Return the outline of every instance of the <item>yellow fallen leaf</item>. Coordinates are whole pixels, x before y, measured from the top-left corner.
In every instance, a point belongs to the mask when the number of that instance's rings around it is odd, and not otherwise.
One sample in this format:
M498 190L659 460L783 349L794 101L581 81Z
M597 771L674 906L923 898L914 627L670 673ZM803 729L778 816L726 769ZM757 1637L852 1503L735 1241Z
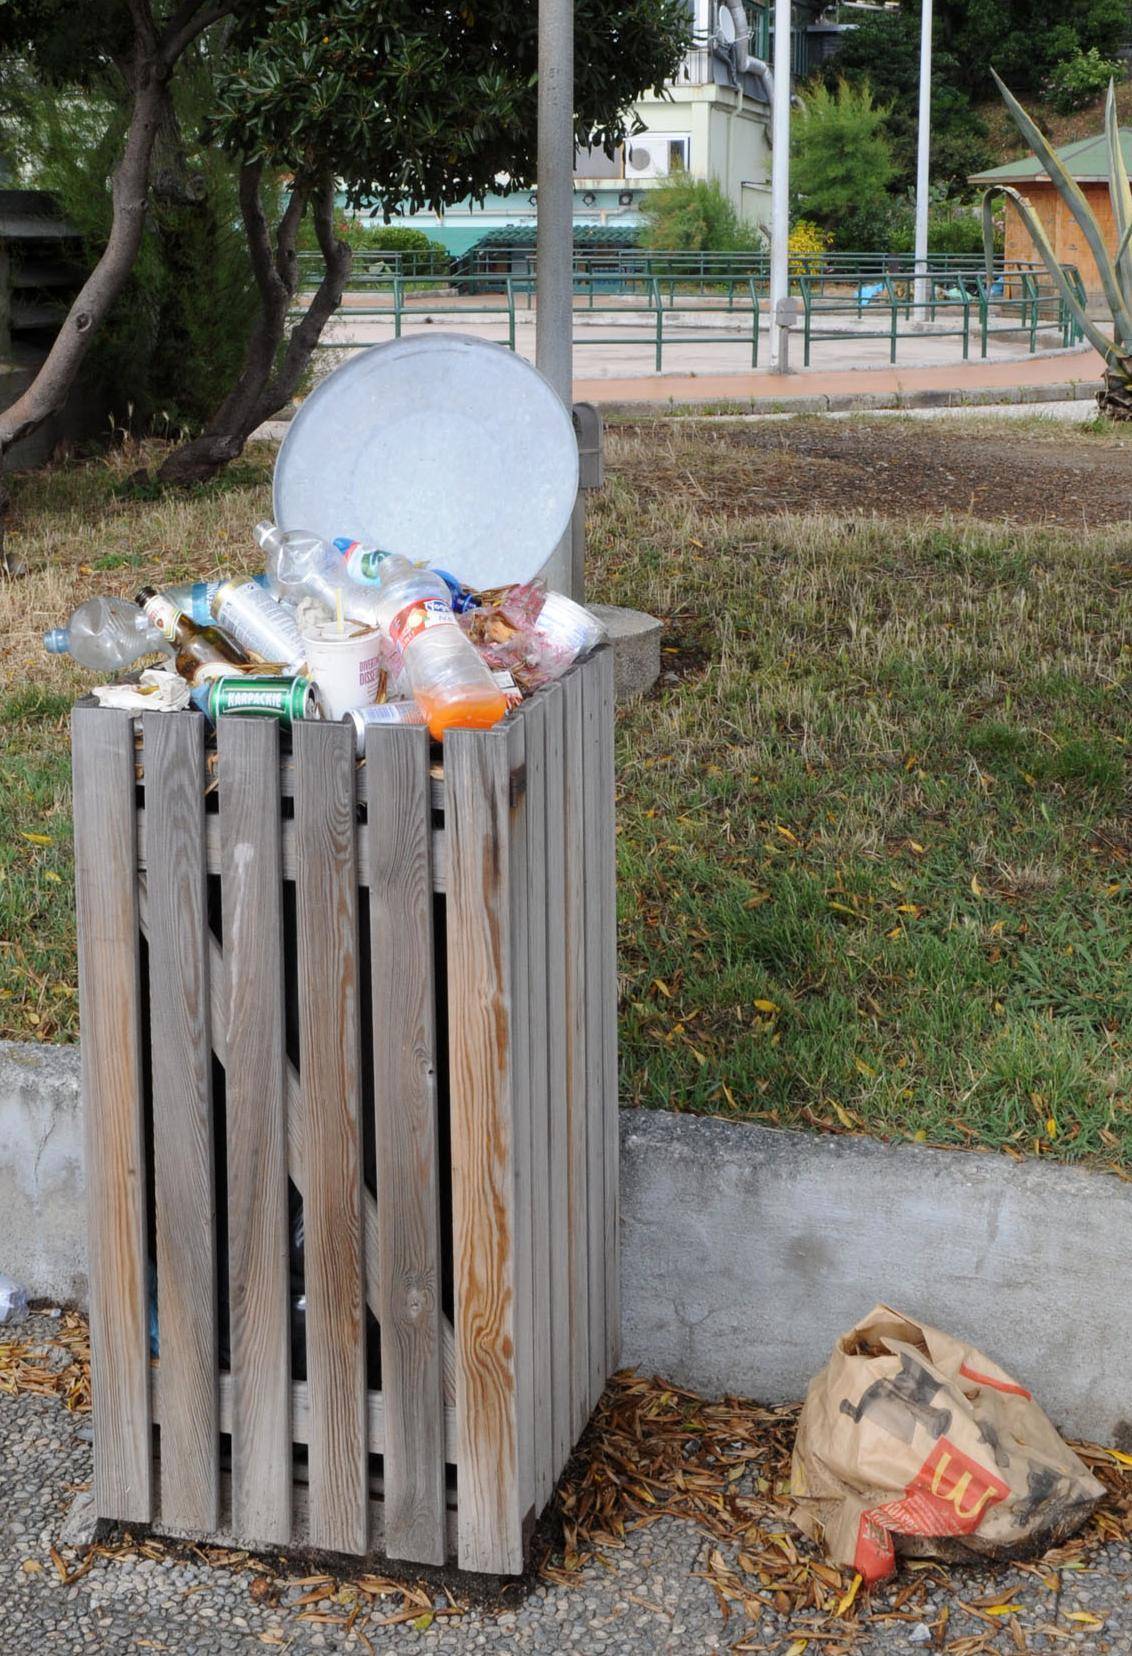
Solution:
M1045 1121L1045 1129L1047 1137L1052 1140L1057 1138L1058 1132L1058 1125L1056 1119L1051 1116Z
M768 1015L777 1013L780 1009L778 1005L769 999L756 998L753 1003L756 1010Z
M797 1639L790 1644L784 1656L802 1656L802 1653L807 1649L809 1641L805 1639Z
M30 843L37 845L46 846L52 844L52 840L51 836L33 832L24 831L20 831L22 837Z
M654 986L667 998L672 998L672 994L666 983L659 979L653 980Z
M1107 1452L1112 1458L1120 1464L1125 1466L1132 1467L1132 1455L1115 1449L1109 1449Z
M1085 1611L1066 1612L1066 1619L1086 1627L1095 1628L1104 1626L1103 1620Z
M835 1614L839 1617L844 1616L852 1605L860 1588L862 1581L861 1573L856 1573L852 1583L838 1604Z
M775 824L775 831L790 843L794 844L798 843L797 838L791 830L781 825Z
M830 1104L841 1123L847 1129L852 1130L856 1127L856 1123L846 1110L835 1100L829 1100Z
M922 1143L926 1142L927 1136L925 1129L919 1128L913 1133L913 1141Z
M22 1561L21 1566L22 1572L28 1575L42 1573L43 1569L42 1563L34 1559L29 1558Z
M61 877L55 872L50 870L46 870L43 875L44 879L53 883L61 883Z
M909 839L908 844L910 849L915 853L921 855L925 853L925 848L921 843Z
M875 1077L877 1073L876 1069L858 1056L854 1056L853 1063L858 1072L867 1077Z
M1017 1608L1017 1605L1012 1602L1007 1602L999 1604L982 1607L985 1615L998 1617L1011 1615Z
M977 875L973 874L970 881L970 888L972 892L976 897L981 897L983 893L978 881Z
M422 1614L413 1620L412 1625L415 1630L421 1632L427 1631L431 1626L435 1619L434 1613L430 1610Z

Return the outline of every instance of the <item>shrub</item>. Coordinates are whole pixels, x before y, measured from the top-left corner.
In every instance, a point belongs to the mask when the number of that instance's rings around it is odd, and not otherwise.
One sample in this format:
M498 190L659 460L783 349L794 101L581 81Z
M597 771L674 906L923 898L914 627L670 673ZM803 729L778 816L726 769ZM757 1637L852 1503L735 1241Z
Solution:
M752 251L759 246L757 230L742 219L716 180L694 179L685 174L679 174L645 197L641 208L647 221L641 245L656 251Z
M794 125L792 149L792 184L803 215L834 231L841 243L840 226L846 216L881 209L893 171L891 149L883 128L889 110L876 104L866 80L854 86L840 79L834 92L821 83L802 95L802 110Z
M1080 51L1055 66L1048 79L1046 89L1050 101L1059 112L1067 114L1084 107L1093 102L1102 95L1110 79L1120 77L1122 68L1121 63L1104 58L1095 46L1086 51Z
M443 274L448 270L449 254L442 244L431 239L424 231L408 225L374 223L353 214L340 213L336 218L334 227L336 236L347 243L356 254L377 253L398 253L413 256L408 261L418 273ZM317 251L317 241L311 220L304 218L297 243L301 251Z

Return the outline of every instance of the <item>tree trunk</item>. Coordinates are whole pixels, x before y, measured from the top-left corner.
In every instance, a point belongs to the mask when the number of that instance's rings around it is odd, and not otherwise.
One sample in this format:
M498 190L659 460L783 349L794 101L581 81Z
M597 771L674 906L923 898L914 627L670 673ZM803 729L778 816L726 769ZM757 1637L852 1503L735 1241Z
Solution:
M1102 417L1115 421L1132 421L1132 377L1121 369L1110 369L1105 371L1103 389L1097 393L1096 398L1099 413Z
M274 253L260 195L261 168L258 163L244 166L239 192L252 263L261 296L261 315L250 340L239 379L201 435L181 445L168 456L157 473L158 482L182 484L207 480L241 452L253 431L290 401L309 363L325 325L339 305L353 258L349 246L333 235L334 181L324 179L311 197L313 219L325 267L322 281L305 313L292 330L281 357L289 313L298 289L297 235L311 188L296 179L288 205L276 231Z
M112 220L107 245L77 295L45 359L30 384L0 416L0 473L10 447L31 434L63 407L96 334L125 285L140 251L155 141L168 115L168 82L175 63L200 33L232 9L232 0L184 0L161 35L157 34L148 0L128 0L134 24L134 48L128 76L132 98L131 114L122 156L111 178ZM8 496L0 476L0 566L9 569L3 542Z

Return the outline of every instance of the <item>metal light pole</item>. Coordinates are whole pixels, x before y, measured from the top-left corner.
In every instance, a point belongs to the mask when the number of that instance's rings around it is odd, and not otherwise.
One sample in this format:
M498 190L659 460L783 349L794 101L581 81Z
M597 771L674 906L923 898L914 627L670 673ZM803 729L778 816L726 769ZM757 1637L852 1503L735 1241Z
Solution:
M537 186L536 312L536 365L557 391L569 412L572 405L573 198L574 146L573 92L574 34L573 0L538 0ZM580 599L581 572L573 570L572 533L568 530L542 571L550 587ZM575 518L582 510L580 495Z
M932 38L932 0L922 0L919 85L917 166L916 185L914 250L915 272L914 298L921 320L926 320L930 293L930 281L927 269L928 241Z
M779 305L788 298L789 282L788 246L789 228L789 192L792 0L775 0L775 30L773 62L772 133L772 198L770 288L770 359L772 370L780 367Z

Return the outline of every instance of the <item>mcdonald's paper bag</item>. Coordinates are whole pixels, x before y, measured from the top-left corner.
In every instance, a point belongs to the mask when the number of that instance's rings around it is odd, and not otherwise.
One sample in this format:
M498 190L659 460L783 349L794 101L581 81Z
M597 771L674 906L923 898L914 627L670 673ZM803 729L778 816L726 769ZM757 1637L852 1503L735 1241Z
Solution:
M1105 1490L1061 1438L1029 1392L974 1347L881 1305L838 1340L829 1362L809 1385L798 1428L792 1463L793 1518L801 1530L824 1544L832 1560L855 1568L868 1583L893 1573L896 1553L947 1558L968 1554L997 1558L1026 1556L1064 1539L1083 1523Z

